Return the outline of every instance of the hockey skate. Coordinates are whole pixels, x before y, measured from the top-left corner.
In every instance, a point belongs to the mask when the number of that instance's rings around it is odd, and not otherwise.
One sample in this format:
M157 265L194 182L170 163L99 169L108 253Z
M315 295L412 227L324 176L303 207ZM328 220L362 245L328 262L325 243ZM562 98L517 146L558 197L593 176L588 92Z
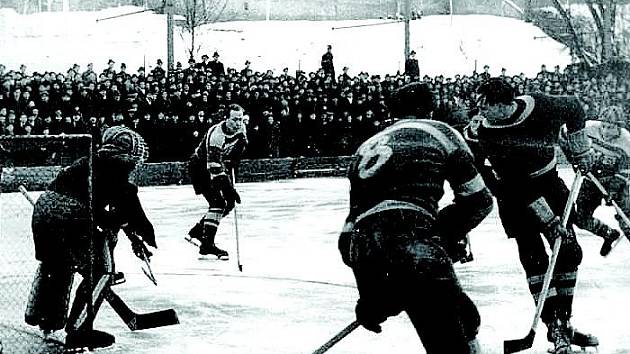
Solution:
M549 353L558 354L575 354L571 347L571 341L570 330L567 321L556 318L552 322L548 324L548 339L554 344L554 348L549 350Z
M69 332L66 337L65 344L66 352L84 352L86 347L89 351L96 348L103 348L111 346L115 341L115 337L108 333L92 329L90 330L82 330Z
M607 230L600 235L604 240L600 250L600 255L604 257L608 256L612 249L614 244L619 240L621 236L620 232L616 230L611 228L607 228Z
M550 349L548 353L561 354L565 354L582 353L587 352L587 348L597 348L599 341L597 337L591 334L583 333L572 327L568 321L566 321L557 319L548 325L547 337L548 341L554 343L554 349ZM574 351L571 347L572 345L580 347L583 351ZM565 340L569 345L564 345Z
M228 252L219 248L214 244L203 243L199 248L199 252L200 256L214 255L218 258L216 259L225 260L229 260L229 256Z

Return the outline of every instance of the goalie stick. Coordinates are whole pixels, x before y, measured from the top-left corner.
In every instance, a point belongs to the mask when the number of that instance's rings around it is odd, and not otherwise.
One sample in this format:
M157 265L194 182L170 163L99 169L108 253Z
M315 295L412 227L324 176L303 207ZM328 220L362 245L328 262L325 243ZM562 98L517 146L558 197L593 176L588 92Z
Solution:
M180 324L177 314L174 309L170 309L147 313L137 313L130 309L122 299L110 288L104 292L105 298L112 308L125 323L129 329L133 331L159 327Z
M132 331L165 326L179 324L179 320L177 314L174 309L170 309L147 313L137 313L131 310L121 298L110 288L109 288L104 291L104 297L112 308ZM22 195L34 206L35 202L29 194L24 186L20 185L18 188Z

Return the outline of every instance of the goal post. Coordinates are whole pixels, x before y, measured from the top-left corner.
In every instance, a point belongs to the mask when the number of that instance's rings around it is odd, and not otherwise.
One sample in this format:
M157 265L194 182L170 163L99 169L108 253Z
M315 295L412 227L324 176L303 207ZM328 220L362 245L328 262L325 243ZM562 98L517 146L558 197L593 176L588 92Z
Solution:
M27 324L25 316L27 307L33 304L29 301L34 277L41 275L40 262L35 259L31 223L33 207L27 198L18 191L20 186L25 187L29 196L35 201L61 169L70 165L78 158L87 157L89 168L87 185L89 225L93 225L92 176L93 144L91 135L83 134L69 134L65 135L0 136L0 247L1 251L0 256L0 346L4 353L56 353L60 347L65 333L61 331L50 337L58 339L44 340L44 335L39 327ZM67 312L62 317L62 322L67 316Z

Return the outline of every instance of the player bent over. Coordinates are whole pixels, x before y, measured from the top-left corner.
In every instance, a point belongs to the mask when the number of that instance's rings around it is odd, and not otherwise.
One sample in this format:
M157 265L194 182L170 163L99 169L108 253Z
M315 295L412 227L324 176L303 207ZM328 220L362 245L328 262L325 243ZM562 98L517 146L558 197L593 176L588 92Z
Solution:
M413 83L400 88L394 95L389 108L402 119L364 142L357 151L348 172L350 183L350 211L339 239L339 247L344 263L353 269L360 297L356 306L356 320L367 329L379 333L381 322L404 311L408 314L428 354L444 353L457 354L477 353L478 347L476 336L481 321L475 305L462 289L454 272L449 250L454 249L470 230L477 226L491 211L493 200L474 166L472 154L459 133L444 123L421 118L429 118L434 108L432 93L425 84ZM448 180L455 194L454 202L439 211L437 203L444 194L443 185Z
M609 194L609 202L613 200L617 203L626 216L630 215L630 133L624 127L627 121L622 107L616 106L611 106L604 109L600 115L598 121L586 121L586 127L587 135L591 138L595 152L595 162L591 172L599 180ZM577 216L576 225L605 239L599 253L605 257L611 250L612 245L620 236L620 232L593 216L595 210L599 207L604 196L590 179L585 179L577 199ZM624 234L630 238L630 226L621 219L619 215L615 215Z
M89 160L85 157L80 158L59 173L35 203L32 218L32 228L36 257L41 263L33 283L25 318L27 323L38 326L47 333L65 327L67 334L65 343L67 348L97 348L111 346L116 339L110 334L93 329L93 322L111 282L114 270L113 255L118 230L122 227L130 237L134 251L138 257L141 249L146 250L144 243L156 247L153 226L146 217L137 195L137 187L129 182L129 176L138 164L147 158L148 150L143 138L132 130L121 127L112 127L105 131L102 138L102 145L95 154L92 165L93 183L94 228L90 231ZM83 280L78 287L69 315L68 305L74 272L82 274ZM93 311L88 310L90 300L93 304Z
M571 344L589 346L599 344L595 337L575 331L570 324L574 291L577 278L578 267L582 259L582 251L571 225L576 221L573 214L566 228L562 226L559 217L563 212L570 192L558 175L555 146L558 142L561 126L566 125L571 162L584 172L589 172L593 159L593 151L585 129L585 114L577 98L568 96L551 96L537 93L516 97L513 88L501 78L493 78L485 81L478 89L480 96L478 104L483 120L477 131L477 139L482 151L486 154L496 177L495 186L499 216L507 236L516 240L520 260L526 275L531 295L536 303L543 287L543 281L548 265L549 257L545 248L545 240L552 246L557 237L562 237L562 242L541 318L548 328L547 339L554 343L554 354L572 353Z
M244 111L242 107L236 104L230 104L226 113L225 120L210 127L189 160L189 171L195 193L203 195L208 203L208 209L206 213L201 219L189 232L189 237L198 239L201 243L199 254L204 255L212 254L221 259L225 259L229 257L228 253L215 245L215 238L221 219L227 215L234 208L235 204L242 202L229 177L230 172L237 167L247 143L243 121Z

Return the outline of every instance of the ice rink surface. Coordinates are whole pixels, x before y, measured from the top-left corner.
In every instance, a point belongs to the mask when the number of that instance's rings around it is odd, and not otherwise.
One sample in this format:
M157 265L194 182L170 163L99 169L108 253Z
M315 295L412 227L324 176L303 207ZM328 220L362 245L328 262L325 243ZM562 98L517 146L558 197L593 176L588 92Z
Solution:
M198 260L197 249L183 239L187 231L204 213L206 205L202 197L195 196L190 185L140 188L140 197L155 227L159 247L151 261L159 286L154 286L144 277L125 237L121 234L116 253L118 269L127 275L127 283L114 287L118 294L137 312L175 308L182 324L131 333L106 303L97 317L96 328L115 334L117 341L113 347L97 351L104 353L188 354L207 353L236 354L250 353L265 354L311 353L354 319L354 304L358 296L351 271L342 262L336 247L337 237L348 210L348 182L342 178L319 178L237 184L244 204L237 206L242 273L238 269L233 214L223 220L216 239L218 246L230 252L230 261ZM495 211L470 235L475 262L455 266L462 284L479 309L483 320L479 336L483 353L502 353L503 340L521 338L529 332L534 309L518 259L515 243L505 237ZM630 293L630 246L625 238L608 258L601 258L598 253L602 239L580 232L579 239L584 251L584 258L579 274L572 322L578 329L598 335L601 343L599 353L630 353L630 339L626 325L630 310L627 300ZM402 314L387 321L378 335L359 328L328 351L332 354L424 353L421 344L407 316ZM545 353L550 346L545 340L546 328L541 324L531 353ZM599 208L596 214L615 225L611 208ZM19 194L6 195L2 198L13 198L12 203L26 203ZM562 176L570 182L571 174L564 170Z

